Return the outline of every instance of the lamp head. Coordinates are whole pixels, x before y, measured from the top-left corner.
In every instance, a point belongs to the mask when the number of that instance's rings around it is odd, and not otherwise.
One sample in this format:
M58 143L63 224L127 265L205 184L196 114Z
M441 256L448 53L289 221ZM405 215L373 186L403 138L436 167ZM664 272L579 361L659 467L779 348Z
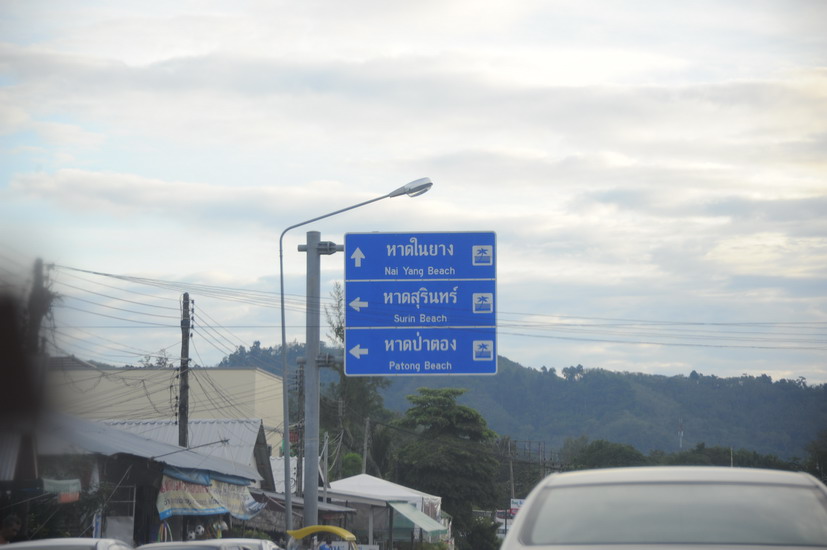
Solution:
M389 193L388 197L396 197L404 194L410 197L415 197L425 193L434 185L430 178L424 177L426 178L421 178L408 183L401 187Z

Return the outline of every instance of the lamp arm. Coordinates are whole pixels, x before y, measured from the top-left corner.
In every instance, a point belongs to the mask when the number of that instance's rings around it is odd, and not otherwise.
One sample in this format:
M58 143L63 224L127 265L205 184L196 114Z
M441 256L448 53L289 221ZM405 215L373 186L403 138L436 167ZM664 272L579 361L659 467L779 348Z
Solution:
M323 219L363 206L387 198L391 196L391 194L387 194L382 196L378 197L356 204L304 221L287 227L281 234L279 241L280 249L280 256L281 254L283 237L289 230Z

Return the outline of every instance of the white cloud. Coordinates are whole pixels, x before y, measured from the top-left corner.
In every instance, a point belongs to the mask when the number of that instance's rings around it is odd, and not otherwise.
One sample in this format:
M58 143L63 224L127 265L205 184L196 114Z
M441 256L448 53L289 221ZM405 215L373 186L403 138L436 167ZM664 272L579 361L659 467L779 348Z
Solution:
M794 278L799 276L818 278L827 264L827 237L815 238L792 238L788 235L777 233L755 233L722 240L705 255L705 259L725 269L731 270L736 274L759 274L766 277L784 276Z
M199 183L168 181L142 177L132 174L97 172L75 169L63 169L54 174L39 173L21 174L15 177L9 189L21 197L30 198L34 197L69 209L87 213L102 213L106 216L142 216L175 217L200 225L206 217L236 219L260 219L276 215L282 216L309 202L318 201L324 196L347 195L343 185L337 182L317 181L301 187L264 187L222 186Z
M0 102L0 135L7 135L18 131L25 126L29 119L25 110L19 107L11 105L4 100ZM3 93L0 97L6 96Z
M70 146L93 147L100 145L105 139L104 135L87 131L76 125L51 122L39 122L32 124L33 129L43 138L46 143L58 146Z
M31 238L62 261L110 272L133 272L242 285L272 284L278 233L288 225L371 198L423 175L435 179L434 190L417 200L395 199L312 225L334 241L346 231L493 230L499 234L501 305L509 312L647 319L825 319L827 308L817 282L824 259L827 123L827 75L822 64L826 38L816 22L826 9L818 2L704 2L682 5L640 0L631 2L423 2L392 4L369 0L334 5L327 2L208 2L75 3L71 9L38 0L10 5L0 16L0 132L5 163L0 182L0 231L24 243ZM721 358L709 350L586 341L545 340L503 335L503 354L535 365L577 363L633 370L690 370L702 364L741 375L753 359L757 368L785 369L744 351ZM286 237L290 283L301 292L302 255L294 250L306 227ZM812 374L817 360L793 354L790 361ZM327 266L326 280L340 277L338 259ZM227 309L228 318L249 313Z

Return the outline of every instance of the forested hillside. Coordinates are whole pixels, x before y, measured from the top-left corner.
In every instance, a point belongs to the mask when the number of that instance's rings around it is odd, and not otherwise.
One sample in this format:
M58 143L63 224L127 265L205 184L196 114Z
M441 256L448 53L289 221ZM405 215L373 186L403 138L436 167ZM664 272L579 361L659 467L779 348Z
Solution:
M771 380L769 376L728 378L692 373L687 376L666 376L613 372L579 366L565 368L560 372L527 368L500 356L498 374L494 376L421 376L392 377L388 386L380 390L386 408L401 414L411 405L406 396L416 394L419 387L439 388L452 387L467 389L459 401L479 411L493 430L512 439L545 442L547 449L560 450L567 438L584 437L628 444L645 453L652 451L676 452L699 444L749 450L785 459L800 458L807 455L806 446L817 438L819 431L827 429L827 384L808 386L804 380ZM250 350L240 349L223 360L220 366L256 366L281 374L280 356L276 348L261 348L257 343ZM288 346L291 369L295 369L296 358L303 355L303 345L294 343ZM338 375L330 369L322 369L322 384L326 387L338 381Z
M570 367L559 373L528 369L501 356L498 375L489 377L458 377L440 376L395 378L384 392L386 408L402 411L409 406L405 396L416 392L417 387L460 387L468 389L460 401L481 412L492 429L513 439L543 441L553 449L560 449L567 438L584 436L629 444L644 452L655 450L672 452L698 444L747 449L788 459L807 455L805 448L827 425L827 385L807 386L803 380L773 382L768 376L727 378L697 374L670 377Z

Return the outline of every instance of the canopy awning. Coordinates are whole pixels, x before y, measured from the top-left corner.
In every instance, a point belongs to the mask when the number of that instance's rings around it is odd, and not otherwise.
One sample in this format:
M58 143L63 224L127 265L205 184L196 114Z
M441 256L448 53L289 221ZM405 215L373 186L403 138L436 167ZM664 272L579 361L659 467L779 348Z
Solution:
M447 533L447 528L439 522L427 515L415 509L414 506L407 502L387 502L393 508L423 530L430 535L435 534L442 534Z

